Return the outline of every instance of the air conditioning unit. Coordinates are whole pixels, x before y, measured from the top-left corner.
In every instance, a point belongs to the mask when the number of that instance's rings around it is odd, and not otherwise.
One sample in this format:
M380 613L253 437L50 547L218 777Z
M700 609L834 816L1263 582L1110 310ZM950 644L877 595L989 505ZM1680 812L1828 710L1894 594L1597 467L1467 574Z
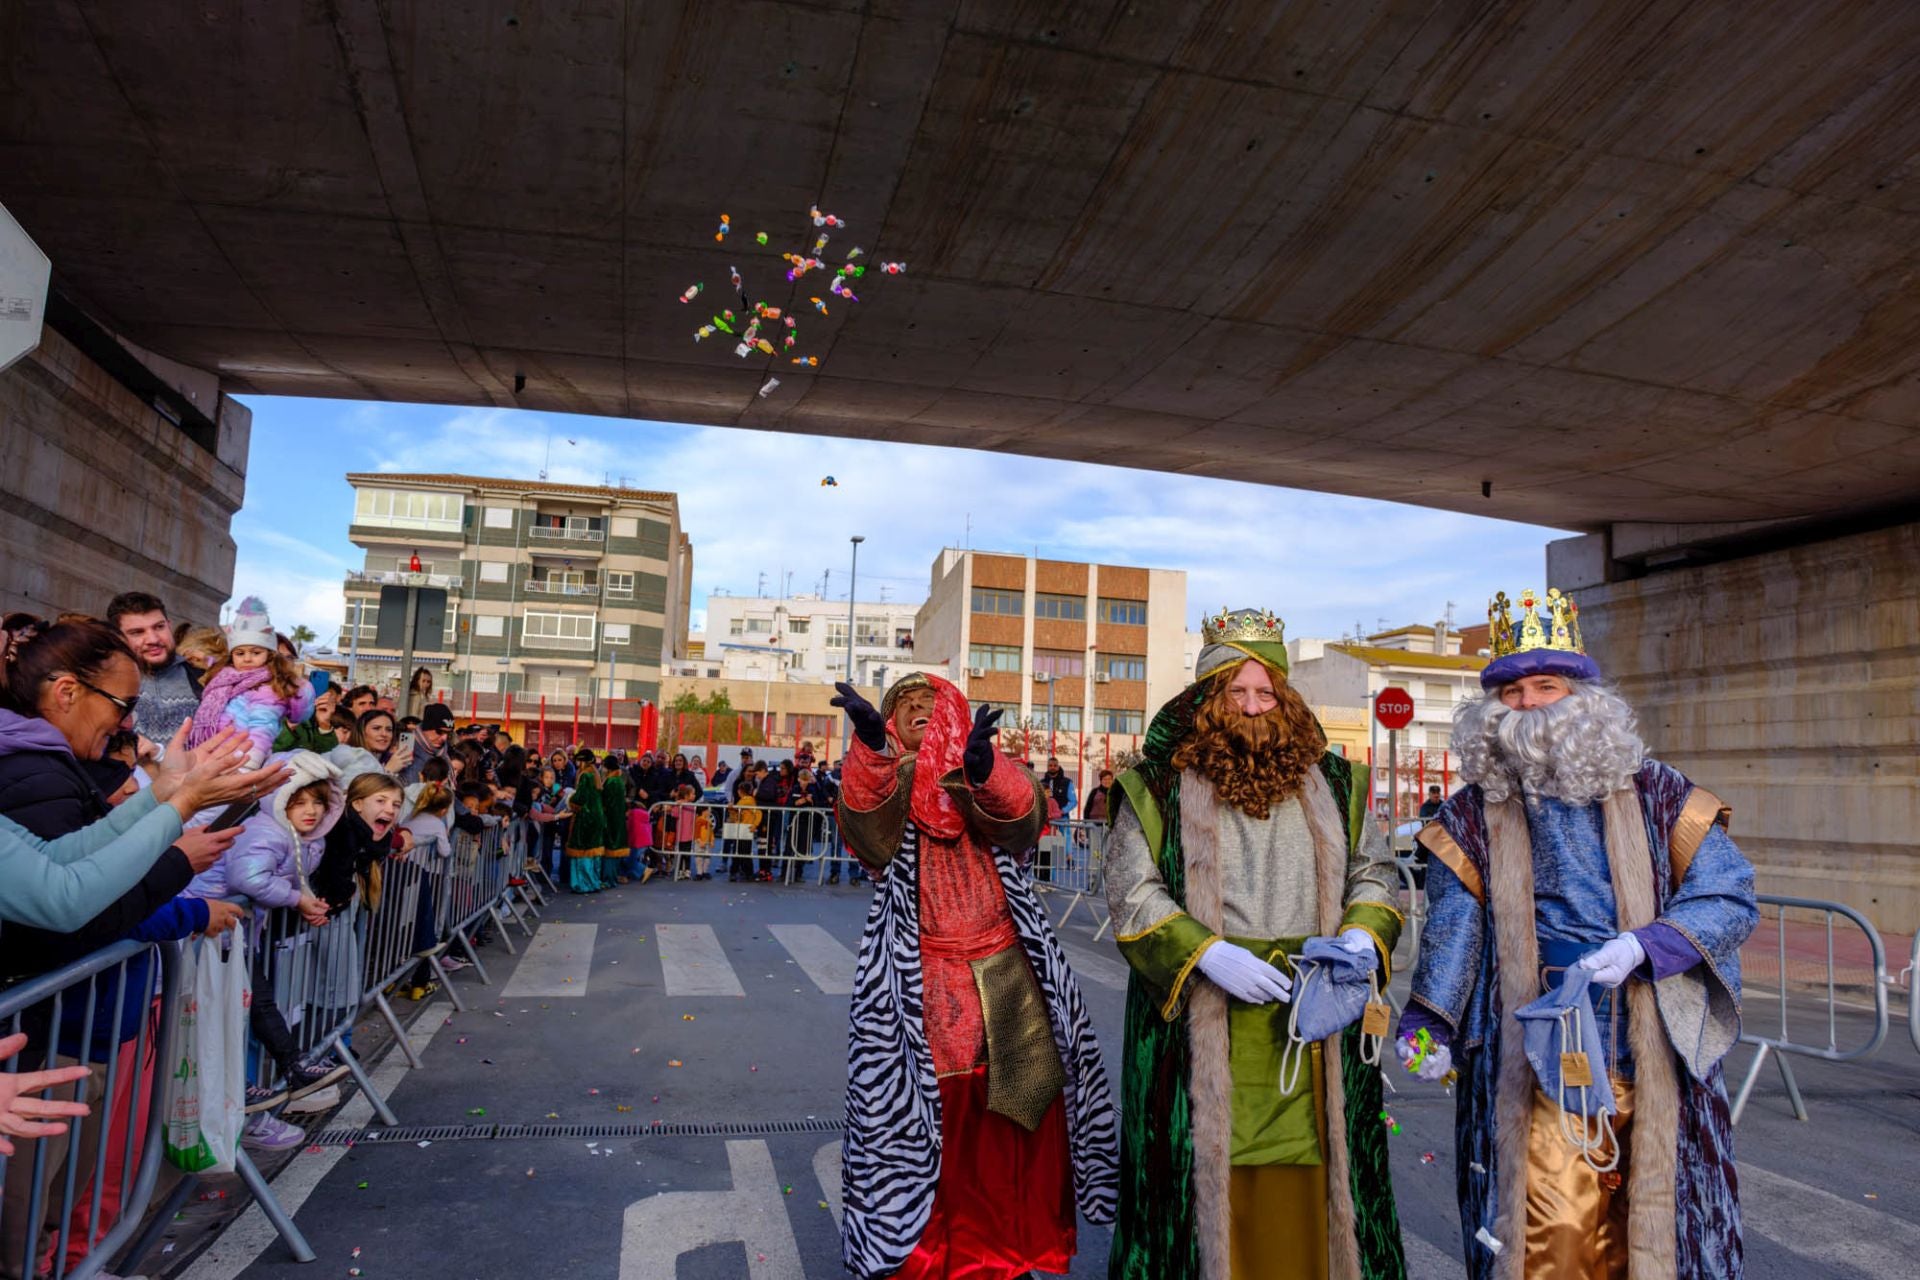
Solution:
M1102 684L1110 683L1111 679L1111 675L1106 672L1097 672L1094 677L1095 683Z
M970 667L968 670L968 675L975 678L984 677L988 674L987 668L981 667Z

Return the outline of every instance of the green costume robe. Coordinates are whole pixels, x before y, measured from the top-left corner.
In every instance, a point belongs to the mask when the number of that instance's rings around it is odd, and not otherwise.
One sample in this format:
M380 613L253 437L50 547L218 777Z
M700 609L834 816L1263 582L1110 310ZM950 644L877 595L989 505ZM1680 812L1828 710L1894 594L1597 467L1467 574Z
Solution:
M1223 937L1284 969L1309 936L1358 926L1374 937L1384 975L1402 920L1393 895L1398 881L1380 835L1364 816L1368 771L1328 752L1300 801L1283 801L1266 820L1251 819L1211 799L1210 785L1172 769L1172 752L1189 734L1208 685L1193 686L1155 716L1142 765L1121 777L1105 873L1117 940L1131 970L1125 1024L1120 1207L1109 1268L1114 1280L1228 1280L1226 1163L1244 1173L1276 1166L1327 1166L1330 1174L1302 1183L1326 1192L1330 1261L1274 1257L1257 1274L1313 1275L1389 1280L1407 1275L1389 1177L1379 1069L1361 1062L1358 1024L1319 1046L1290 1094L1278 1082L1288 1005L1248 1005L1226 998L1196 971L1200 954ZM1215 813L1205 874L1223 919L1220 933L1188 914L1191 867L1183 844L1182 791L1203 789ZM1316 804L1322 839L1342 842L1329 866L1317 857L1309 804ZM1214 1011L1206 1023L1188 1018L1188 1003L1203 984ZM1196 1185L1196 1130L1205 1135L1198 1158L1206 1175ZM1286 932L1245 932L1286 921ZM1254 1180L1233 1183L1237 1199Z
M625 783L621 774L616 771L609 773L601 788L600 801L604 859L601 869L603 885L610 886L616 884L619 865L629 853Z
M601 872L601 859L604 853L601 807L595 775L589 768L580 774L569 801L571 817L566 849L569 886L574 892L594 892L605 887Z

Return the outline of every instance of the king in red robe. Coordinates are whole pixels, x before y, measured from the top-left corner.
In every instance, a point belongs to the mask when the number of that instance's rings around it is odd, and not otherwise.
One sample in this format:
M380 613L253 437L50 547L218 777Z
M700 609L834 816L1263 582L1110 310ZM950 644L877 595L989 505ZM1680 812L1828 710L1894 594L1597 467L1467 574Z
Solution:
M848 685L837 686L856 739L844 763L839 814L847 843L879 881L863 937L853 996L847 1134L844 1150L844 1259L862 1280L1011 1280L1032 1271L1065 1272L1076 1249L1076 1205L1093 1222L1111 1222L1117 1187L1117 1141L1110 1092L1079 989L1021 866L1046 820L1045 797L1036 780L994 750L996 710L970 717L964 694L937 676L911 675L892 686L878 711Z

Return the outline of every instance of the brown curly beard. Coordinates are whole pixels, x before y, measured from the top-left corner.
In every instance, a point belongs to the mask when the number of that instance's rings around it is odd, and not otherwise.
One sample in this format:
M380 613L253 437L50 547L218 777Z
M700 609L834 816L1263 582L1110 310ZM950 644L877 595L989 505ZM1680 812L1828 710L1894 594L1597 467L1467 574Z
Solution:
M1309 769L1317 765L1328 744L1324 732L1302 698L1289 684L1276 680L1277 707L1258 716L1246 716L1227 695L1228 679L1221 678L1195 716L1195 732L1175 750L1171 760L1175 770L1196 769L1211 781L1221 800L1257 819L1269 818L1272 806L1297 794Z

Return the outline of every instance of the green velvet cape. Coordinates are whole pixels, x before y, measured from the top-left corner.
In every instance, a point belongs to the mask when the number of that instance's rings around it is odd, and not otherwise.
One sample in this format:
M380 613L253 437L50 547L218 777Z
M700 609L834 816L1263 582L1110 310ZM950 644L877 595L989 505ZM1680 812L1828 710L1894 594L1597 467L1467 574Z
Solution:
M1110 1258L1111 1280L1201 1280L1192 1178L1194 1157L1189 1094L1189 1045L1185 1016L1168 1021L1161 1012L1166 993L1156 992L1136 973L1130 973L1125 1018L1119 1206ZM1382 1121L1382 1087L1378 1068L1361 1062L1358 1025L1342 1034L1342 1066L1347 1114L1328 1120L1346 1126L1358 1251L1364 1280L1405 1280L1407 1271L1389 1173L1388 1132ZM1159 810L1159 823L1142 822L1143 829L1162 831L1156 864L1171 897L1185 908L1185 872L1180 840L1179 778L1170 761L1174 748L1192 732L1194 714L1209 687L1202 681L1165 706L1149 728L1135 788L1117 787L1115 793L1133 804L1130 791L1142 788ZM1345 759L1329 751L1319 763L1347 828L1351 825L1352 768Z

